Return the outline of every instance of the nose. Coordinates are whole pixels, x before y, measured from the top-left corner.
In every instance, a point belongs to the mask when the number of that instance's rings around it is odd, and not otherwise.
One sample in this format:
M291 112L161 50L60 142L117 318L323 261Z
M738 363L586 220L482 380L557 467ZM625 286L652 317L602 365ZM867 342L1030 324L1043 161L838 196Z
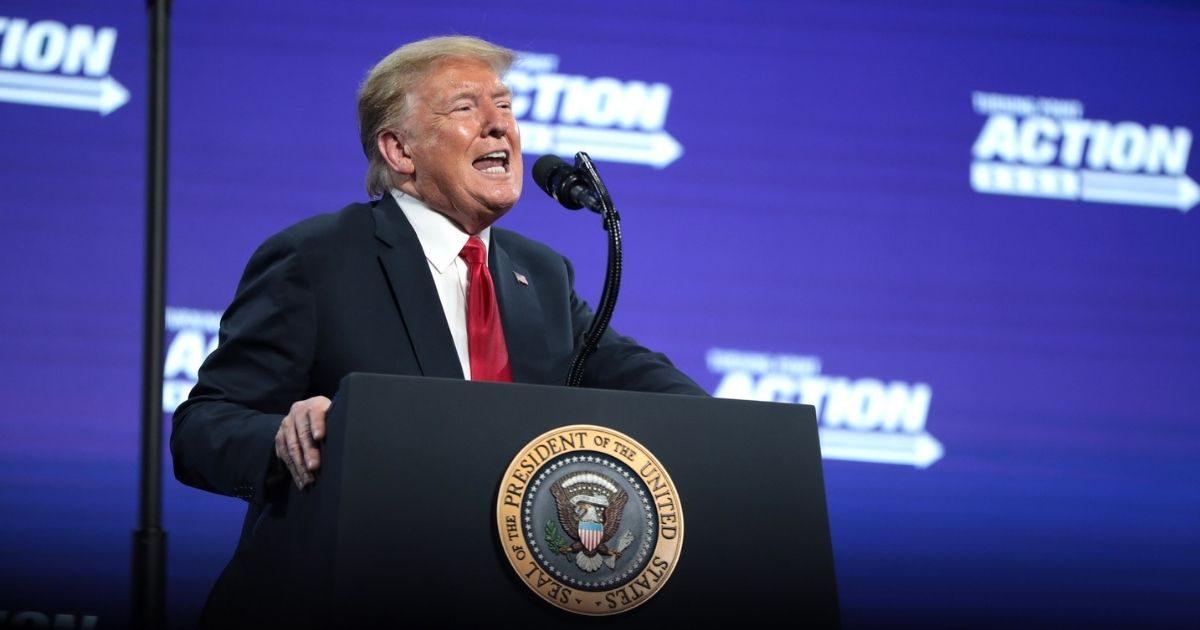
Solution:
M513 124L510 113L510 110L501 108L494 104L490 103L481 108L484 117L481 131L483 136L488 137L502 138L508 133L510 125Z

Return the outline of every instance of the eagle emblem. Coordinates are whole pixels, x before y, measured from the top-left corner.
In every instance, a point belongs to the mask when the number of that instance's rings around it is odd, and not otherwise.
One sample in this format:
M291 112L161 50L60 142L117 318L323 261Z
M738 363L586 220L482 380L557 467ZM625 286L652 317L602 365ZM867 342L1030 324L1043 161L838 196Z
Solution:
M643 446L622 433L597 425L577 424L554 428L527 443L508 466L496 494L496 524L500 545L519 580L546 602L569 612L590 616L616 615L643 604L667 581L677 565L683 538L683 517L676 488L660 462Z
M584 571L593 572L605 564L611 569L615 568L615 561L635 538L628 529L615 544L610 542L619 529L623 511L629 495L611 479L595 472L580 472L563 477L549 487L555 502L559 525L574 542L568 543L559 533L552 520L546 523L546 535L550 548L561 554L574 557L575 564Z

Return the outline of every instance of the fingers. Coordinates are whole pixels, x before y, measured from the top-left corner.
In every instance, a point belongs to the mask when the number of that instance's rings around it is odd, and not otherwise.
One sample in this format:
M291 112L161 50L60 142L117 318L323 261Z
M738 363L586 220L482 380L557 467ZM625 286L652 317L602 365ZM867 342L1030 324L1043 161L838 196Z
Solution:
M296 466L295 460L289 451L289 448L287 436L294 433L294 428L289 418L285 418L275 436L275 454L284 464L297 487L299 488L303 487L303 472L299 470Z
M314 473L320 465L319 441L325 436L325 416L330 404L329 398L319 396L293 404L288 414L282 421L275 440L276 456L284 462L298 488L302 488L315 481Z
M330 402L327 398L317 397L303 402L304 410L298 419L297 430L302 457L303 467L310 473L316 471L320 466L320 456L318 443L325 434L325 418Z

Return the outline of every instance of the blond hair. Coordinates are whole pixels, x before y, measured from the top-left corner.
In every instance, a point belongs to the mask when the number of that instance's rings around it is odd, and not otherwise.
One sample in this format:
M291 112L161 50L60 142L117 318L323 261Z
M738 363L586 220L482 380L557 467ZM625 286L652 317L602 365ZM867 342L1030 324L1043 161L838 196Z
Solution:
M358 119L361 143L369 163L366 178L367 193L372 196L382 196L392 187L391 172L379 149L377 139L383 131L400 127L406 115L407 94L439 63L445 60L459 58L478 60L488 64L500 77L506 73L516 58L516 53L476 37L464 36L438 36L410 43L398 48L376 64L367 75L358 93Z

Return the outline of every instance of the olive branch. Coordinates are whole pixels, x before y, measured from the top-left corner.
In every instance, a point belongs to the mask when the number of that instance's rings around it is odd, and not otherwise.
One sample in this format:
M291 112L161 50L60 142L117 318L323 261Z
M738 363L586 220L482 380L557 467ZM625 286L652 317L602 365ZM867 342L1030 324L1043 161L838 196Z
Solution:
M553 519L546 520L545 529L545 541L550 548L554 553L558 553L561 548L567 546L567 541L559 531L557 526Z

